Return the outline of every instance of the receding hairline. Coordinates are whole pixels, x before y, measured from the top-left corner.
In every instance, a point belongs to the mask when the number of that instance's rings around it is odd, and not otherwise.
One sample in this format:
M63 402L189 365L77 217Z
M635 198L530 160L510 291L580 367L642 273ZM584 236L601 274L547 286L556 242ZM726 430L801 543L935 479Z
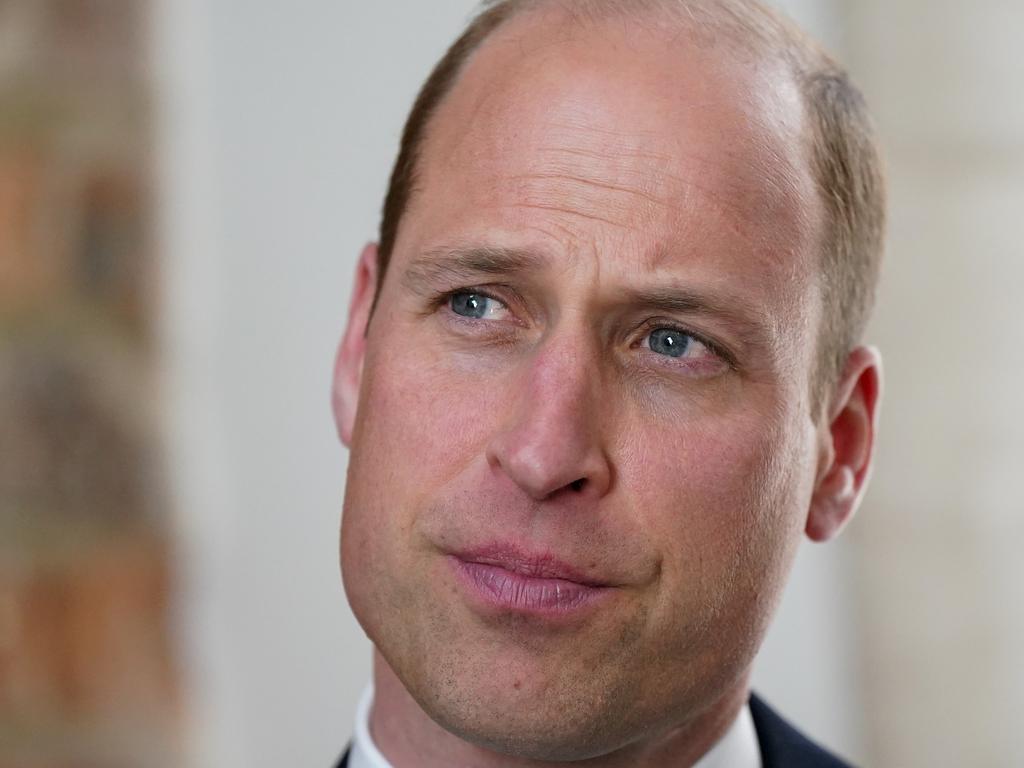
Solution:
M732 55L747 55L760 61L771 60L780 66L780 72L791 79L799 94L800 120L809 134L807 97L799 87L799 67L815 59L831 60L821 47L785 17L756 0L483 0L463 34L440 62L452 59L455 66L430 99L429 110L419 122L408 167L408 185L401 209L403 219L420 188L422 163L439 117L465 74L490 43L508 26L537 13L554 12L560 14L564 23L576 27L607 22L618 17L627 20L631 26L647 24L655 31L671 30L677 34L687 34L700 45L722 46ZM382 266L386 269L397 234L393 239L385 237L382 230L381 243L385 251ZM811 176L816 176L808 135L803 159ZM452 51L464 42L464 50L452 58ZM414 123L415 106L408 123ZM435 69L426 85L438 74Z
M499 8L503 10L500 20L476 43L474 53L503 26L533 12L560 11L567 19L577 24L604 22L616 17L626 18L631 25L646 23L658 28L691 33L703 41L728 44L762 57L767 56L789 64L804 63L813 58L830 59L826 51L811 37L781 13L757 0L483 0L477 18ZM465 67L473 57L471 53L464 63Z

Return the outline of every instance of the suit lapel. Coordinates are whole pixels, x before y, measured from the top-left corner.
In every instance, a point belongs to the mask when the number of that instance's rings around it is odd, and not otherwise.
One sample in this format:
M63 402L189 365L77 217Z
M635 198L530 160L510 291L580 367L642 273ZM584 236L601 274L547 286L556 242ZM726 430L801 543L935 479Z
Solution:
M761 751L763 768L852 768L848 764L811 741L787 722L756 695L752 693L749 704Z

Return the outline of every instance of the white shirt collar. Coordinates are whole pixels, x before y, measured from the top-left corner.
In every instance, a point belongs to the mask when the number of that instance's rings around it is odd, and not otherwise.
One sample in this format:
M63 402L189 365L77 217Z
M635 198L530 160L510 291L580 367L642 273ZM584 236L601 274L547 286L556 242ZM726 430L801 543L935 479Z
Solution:
M744 705L726 734L692 768L762 768L759 745L749 706ZM357 707L354 732L348 764L349 768L393 768L373 743L369 729L369 718L374 694L372 682L363 692Z
M372 739L369 729L369 721L374 692L374 687L371 681L363 691L357 706L354 731L348 762L348 768L392 768L390 764L379 751Z

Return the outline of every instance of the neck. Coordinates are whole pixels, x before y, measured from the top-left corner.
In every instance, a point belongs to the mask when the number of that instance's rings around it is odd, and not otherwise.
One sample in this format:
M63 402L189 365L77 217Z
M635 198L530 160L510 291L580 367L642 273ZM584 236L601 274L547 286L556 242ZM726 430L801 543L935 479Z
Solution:
M374 650L374 700L370 715L370 733L376 746L394 768L447 768L453 764L471 768L545 768L565 765L561 763L537 761L499 753L472 744L447 731L431 719L410 695L383 657ZM673 768L693 765L722 738L734 721L749 695L749 672L709 707L687 722L656 737L629 745L609 754L576 762L580 768Z

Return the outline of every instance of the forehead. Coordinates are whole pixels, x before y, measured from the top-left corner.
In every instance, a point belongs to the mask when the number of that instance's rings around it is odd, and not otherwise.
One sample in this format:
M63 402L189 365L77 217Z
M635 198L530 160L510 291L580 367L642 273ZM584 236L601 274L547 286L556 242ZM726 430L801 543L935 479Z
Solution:
M791 274L810 258L818 228L818 207L807 159L807 138L800 95L784 66L687 33L618 20L579 23L551 10L529 13L504 25L476 52L429 125L406 227L420 249L453 239L499 238L509 234L559 244L567 255L599 254L605 266L654 270L702 266L693 256L715 254L714 268Z

